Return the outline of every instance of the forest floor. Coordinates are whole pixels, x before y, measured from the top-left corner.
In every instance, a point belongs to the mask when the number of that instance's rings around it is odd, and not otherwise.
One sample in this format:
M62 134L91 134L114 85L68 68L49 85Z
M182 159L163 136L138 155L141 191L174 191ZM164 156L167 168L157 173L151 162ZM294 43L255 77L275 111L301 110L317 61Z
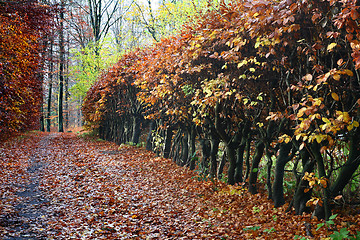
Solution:
M315 230L320 221L310 218L309 214L296 216L291 212L285 213L286 206L275 209L264 193L252 195L239 186L228 186L220 182L200 181L196 173L176 165L170 160L157 157L153 154L141 148L125 145L119 146L109 142L83 138L71 133L46 133L34 132L0 143L0 239L7 239L292 239L296 236L307 237L306 228L310 229L315 239L324 238L333 232L325 227ZM337 216L333 226L338 230L344 227L353 232L360 229L360 215Z

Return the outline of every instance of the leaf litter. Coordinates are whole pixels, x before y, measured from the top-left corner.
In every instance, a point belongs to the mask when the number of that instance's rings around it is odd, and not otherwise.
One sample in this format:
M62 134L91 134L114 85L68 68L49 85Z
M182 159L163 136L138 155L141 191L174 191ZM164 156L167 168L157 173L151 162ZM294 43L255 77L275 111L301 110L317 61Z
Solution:
M295 235L306 236L306 226L312 226L311 230L317 239L326 237L327 231L321 229L315 232L316 226L320 221L311 218L309 214L298 216L285 212L286 205L276 210L263 192L252 196L242 186L229 186L219 181L198 181L196 173L177 165L168 159L157 157L152 153L138 147L125 145L119 146L113 143L81 138L72 133L41 133L37 132L0 144L0 167L1 171L0 186L0 235L7 239L294 239ZM337 218L337 224L349 223L351 231L359 230L359 214Z

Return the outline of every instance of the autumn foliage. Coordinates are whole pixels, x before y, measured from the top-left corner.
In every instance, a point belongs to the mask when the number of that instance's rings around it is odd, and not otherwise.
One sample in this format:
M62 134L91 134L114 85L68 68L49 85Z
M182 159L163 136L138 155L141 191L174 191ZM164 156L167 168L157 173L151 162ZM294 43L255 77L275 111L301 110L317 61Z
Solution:
M49 26L51 15L48 7L40 5L34 2L24 1L6 1L0 3L0 136L3 136L11 132L33 128L39 124L40 113L40 109L42 102L42 76L41 71L42 61L42 57L41 53L43 48L42 40Z
M226 178L229 184L241 184L247 186L251 193L258 193L258 176L262 168L268 194L277 208L285 203L284 192L288 193L290 206L299 214L316 206L316 216L329 218L332 207L345 197L344 189L348 185L347 195L359 191L359 184L352 179L360 164L359 108L360 30L358 26L359 6L356 0L252 1L240 1L221 2L217 8L199 15L196 24L184 26L180 35L170 37L146 49L135 51L124 56L113 68L108 70L88 92L83 108L85 119L103 138L123 142L139 142L135 136L140 127L150 129L147 147L166 157L172 158L176 163L198 169L203 176L221 177L222 171L215 172L225 161L219 161L218 152L223 151L228 170ZM284 180L295 180L295 186L291 189L284 189Z

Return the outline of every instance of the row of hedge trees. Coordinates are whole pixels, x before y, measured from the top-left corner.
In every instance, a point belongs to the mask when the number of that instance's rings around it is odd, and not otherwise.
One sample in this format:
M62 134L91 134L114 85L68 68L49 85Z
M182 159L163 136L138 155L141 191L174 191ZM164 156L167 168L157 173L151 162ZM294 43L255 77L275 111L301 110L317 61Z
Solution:
M117 64L102 75L98 81L88 92L83 107L83 112L88 126L98 130L101 137L119 143L130 142L137 143L142 130L148 129L147 148L182 165L193 169L198 165L205 175L216 178L218 167L222 168L225 161L228 165L227 180L229 184L245 183L251 193L257 193L259 167L267 167L266 184L269 196L276 207L284 205L284 183L285 169L291 167L296 186L291 204L297 214L301 214L310 204L314 204L317 216L329 218L332 204L341 195L345 187L351 182L352 191L359 191L359 182L354 180L360 164L359 91L360 46L359 3L355 0L340 1L328 0L277 1L251 0L237 0L230 3L221 2L215 9L209 10L198 16L195 24L187 24L178 35L164 39L150 47L133 51L123 56ZM219 146L224 146L226 158L219 159ZM201 159L197 161L197 152L201 152Z

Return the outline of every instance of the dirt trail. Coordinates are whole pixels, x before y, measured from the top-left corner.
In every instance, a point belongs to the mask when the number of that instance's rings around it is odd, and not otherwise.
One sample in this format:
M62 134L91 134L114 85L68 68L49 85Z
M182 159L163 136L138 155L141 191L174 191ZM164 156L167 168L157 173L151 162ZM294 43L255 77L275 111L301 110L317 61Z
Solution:
M12 197L16 201L7 203L8 209L1 214L0 223L6 230L4 235L4 239L14 239L18 240L23 239L45 239L44 229L45 231L46 225L44 219L47 214L47 209L48 201L44 192L38 188L42 178L42 170L46 163L42 157L46 155L49 139L53 135L48 135L42 138L36 138L28 145L21 146L21 150L17 148L18 141L14 143L16 144L10 148L1 148L1 156L14 157L12 154L20 158L7 162L19 167L18 171L13 172L13 176L11 176L14 181L6 183L8 189L11 189L13 194ZM6 202L11 199L4 198L5 193L3 196L2 202ZM11 151L12 149L15 153Z
M152 153L136 147L124 145L120 146L108 142L83 139L71 133L32 133L24 137L0 144L0 239L16 240L29 239L294 239L294 235L305 235L305 227L303 223L311 221L309 216L295 216L291 213L285 213L286 206L275 210L271 201L266 200L265 194L249 195L247 191L240 187L231 187L219 182L214 183L199 181L196 173L175 165L171 160L158 158ZM319 222L312 222L314 227Z
M86 141L71 134L45 134L39 133L17 141L8 143L0 147L2 160L8 163L9 168L4 168L5 179L2 183L2 191L0 225L0 233L3 239L108 239L203 239L226 234L219 227L215 232L214 223L210 220L204 220L198 214L199 206L196 202L200 200L196 193L181 188L181 184L185 184L187 180L183 178L176 179L178 173L170 177L161 175L155 167L160 159L156 160L152 154L134 147L124 146L120 148L112 143L95 141Z

